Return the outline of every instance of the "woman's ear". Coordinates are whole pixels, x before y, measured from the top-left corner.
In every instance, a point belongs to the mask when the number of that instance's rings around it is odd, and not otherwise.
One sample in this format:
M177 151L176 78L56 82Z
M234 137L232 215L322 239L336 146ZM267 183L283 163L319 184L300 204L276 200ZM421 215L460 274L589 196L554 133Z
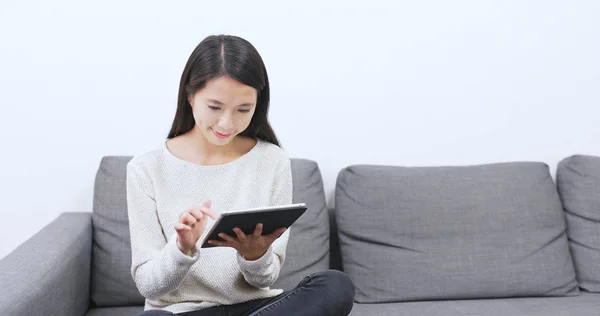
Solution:
M194 106L193 101L193 97L189 94L187 94L187 98L188 102L191 106L193 108Z

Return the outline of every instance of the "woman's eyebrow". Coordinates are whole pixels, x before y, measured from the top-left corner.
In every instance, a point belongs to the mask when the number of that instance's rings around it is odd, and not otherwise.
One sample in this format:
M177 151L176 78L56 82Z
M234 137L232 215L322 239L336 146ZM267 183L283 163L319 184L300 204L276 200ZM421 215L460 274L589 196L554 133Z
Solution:
M218 105L222 106L225 105L225 104L215 99L206 99L210 102L216 104L214 105ZM239 106L251 106L254 104L252 103L245 103L238 105Z
M217 100L213 99L207 99L208 101L217 105L223 105L225 104Z

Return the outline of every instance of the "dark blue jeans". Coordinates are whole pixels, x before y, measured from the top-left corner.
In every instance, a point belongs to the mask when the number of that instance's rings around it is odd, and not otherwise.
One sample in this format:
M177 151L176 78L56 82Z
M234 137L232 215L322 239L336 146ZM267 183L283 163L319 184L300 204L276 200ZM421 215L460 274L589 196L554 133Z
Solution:
M208 308L200 310L176 314L167 311L157 310L150 310L137 314L136 316L252 316L288 315L293 316L305 315L316 316L345 316L349 314L352 308L355 291L354 285L345 273L335 270L328 270L307 276L293 289L271 298L260 299L232 305L226 305Z

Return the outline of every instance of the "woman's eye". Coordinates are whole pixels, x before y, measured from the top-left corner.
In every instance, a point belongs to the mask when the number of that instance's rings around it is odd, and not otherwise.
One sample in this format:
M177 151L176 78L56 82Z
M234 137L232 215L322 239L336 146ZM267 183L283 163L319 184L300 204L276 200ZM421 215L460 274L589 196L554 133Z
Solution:
M249 110L239 110L239 112L243 113L247 113L251 111Z
M209 105L209 107L208 105L209 109L214 110L212 111L220 110L220 107L212 106Z

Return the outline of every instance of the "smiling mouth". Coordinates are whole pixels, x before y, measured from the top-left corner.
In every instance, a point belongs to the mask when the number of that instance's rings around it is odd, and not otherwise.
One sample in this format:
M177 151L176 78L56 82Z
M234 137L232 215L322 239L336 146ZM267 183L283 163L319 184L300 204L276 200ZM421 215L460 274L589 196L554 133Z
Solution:
M227 138L231 135L233 134L226 134L220 133L214 130L213 131L214 133L217 137L222 139Z

